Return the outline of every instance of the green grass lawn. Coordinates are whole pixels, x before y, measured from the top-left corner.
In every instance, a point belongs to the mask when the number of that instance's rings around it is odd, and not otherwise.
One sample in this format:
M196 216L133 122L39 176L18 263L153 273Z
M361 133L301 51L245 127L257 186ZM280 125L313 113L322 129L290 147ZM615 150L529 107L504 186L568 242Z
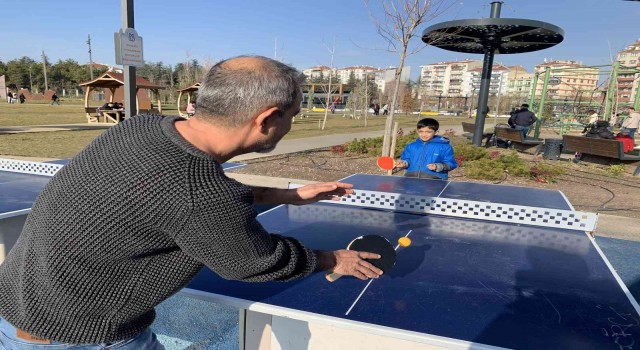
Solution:
M5 155L32 157L59 158L67 158L73 156L100 134L103 130L90 130L86 131L64 131L11 134L0 134L0 154ZM82 101L62 101L61 105L52 105L43 101L39 103L12 104L0 103L0 127L7 126L49 125L66 124L82 124L87 122L84 111ZM386 120L386 116L369 116L365 127L365 119L352 119L340 113L329 114L324 131L320 127L325 113L304 113L307 117L296 116L291 132L284 139L302 138L340 133L355 133L364 131L383 130ZM417 115L410 115L396 114L395 119L405 131L413 130L418 119ZM470 119L458 117L438 117L444 131L447 125L455 125ZM175 106L169 106L163 109L164 114L176 114Z

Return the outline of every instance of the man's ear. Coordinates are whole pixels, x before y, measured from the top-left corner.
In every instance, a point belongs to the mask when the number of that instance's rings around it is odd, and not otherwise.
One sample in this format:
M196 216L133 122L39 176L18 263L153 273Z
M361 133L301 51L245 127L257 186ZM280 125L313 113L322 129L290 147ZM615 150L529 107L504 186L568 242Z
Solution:
M279 108L274 106L275 107L270 107L265 110L257 115L254 120L255 125L260 128L261 132L265 132L272 125L275 120L275 118L280 117L281 114Z

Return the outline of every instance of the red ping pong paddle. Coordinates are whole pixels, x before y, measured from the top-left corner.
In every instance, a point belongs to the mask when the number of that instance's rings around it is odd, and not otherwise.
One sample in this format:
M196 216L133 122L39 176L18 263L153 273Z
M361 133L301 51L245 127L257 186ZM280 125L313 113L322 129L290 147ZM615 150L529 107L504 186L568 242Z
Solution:
M377 163L378 167L384 170L392 170L395 166L395 162L393 158L388 156L382 156L377 159Z
M395 265L397 256L396 251L391 243L384 237L377 235L366 235L358 237L351 241L347 247L347 250L351 250L358 251L375 253L380 255L380 259L364 259L381 270L385 273ZM333 282L341 277L341 275L330 270L325 276L328 281Z

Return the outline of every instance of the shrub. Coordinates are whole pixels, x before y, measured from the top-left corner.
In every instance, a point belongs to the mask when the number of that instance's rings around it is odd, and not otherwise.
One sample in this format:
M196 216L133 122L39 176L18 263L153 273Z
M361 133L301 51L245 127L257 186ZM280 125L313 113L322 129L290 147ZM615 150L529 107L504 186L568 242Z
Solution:
M335 145L330 147L330 152L334 154L344 154L346 150L346 149L345 145Z
M611 176L615 177L619 177L625 172L626 168L624 164L618 164L616 165L612 165L608 166L605 170L608 175Z
M349 142L345 146L345 151L350 153L375 155L380 157L384 138L382 137L376 137L374 138L354 139L353 141ZM402 153L407 144L414 141L417 136L415 130L405 135L396 139L395 155L398 156Z
M454 147L454 155L463 157L464 161L471 161L481 159L487 157L487 151L485 148L477 147L473 145L469 144L459 144Z
M500 180L504 178L504 171L503 164L499 160L495 159L490 159L484 158L471 161L465 162L465 175L470 178L477 179L494 180L492 181Z
M566 169L562 167L554 165L546 164L540 162L531 167L530 172L530 177L534 180L538 182L546 183L550 182L555 183L557 176L562 175L566 173Z
M526 162L521 158L520 158L516 152L512 152L511 154L507 155L500 155L498 159L502 163L503 167L509 174L513 176L526 177L530 175L530 169Z
M347 152L352 153L360 154L364 154L368 153L368 150L366 146L366 141L363 141L366 139L357 140L359 139L355 139L352 141L347 143L345 148Z

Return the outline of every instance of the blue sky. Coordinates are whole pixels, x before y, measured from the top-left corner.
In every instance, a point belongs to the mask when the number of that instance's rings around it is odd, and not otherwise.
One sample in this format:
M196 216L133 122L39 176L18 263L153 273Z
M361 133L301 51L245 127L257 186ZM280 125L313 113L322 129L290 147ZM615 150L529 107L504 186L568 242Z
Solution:
M174 65L189 58L213 62L239 54L254 54L274 57L276 37L278 58L300 69L322 64L329 66L331 58L329 51L335 38L334 66L369 65L384 67L398 64L399 54L384 51L386 44L377 33L362 0L333 0L317 1L295 0L197 0L187 1L137 0L135 4L135 28L144 39L144 60ZM51 61L71 58L83 63L88 62L87 35L92 35L93 61L110 64L115 63L113 33L121 28L121 0L64 0L55 2L40 0L0 0L3 17L0 39L0 60L6 61L26 55L38 60L43 49ZM611 55L640 38L640 3L618 0L504 0L501 17L530 19L548 22L565 29L565 41L553 48L531 53L496 56L495 62L510 65L522 65L529 71L545 58L578 60L590 65L609 64ZM419 33L430 25L449 20L489 17L489 0L456 0L447 12L430 20L420 28ZM482 59L482 55L471 55L451 52L432 47L428 47L406 60L412 68L412 78L417 77L420 65L443 61L469 58ZM373 8L378 0L370 0Z

